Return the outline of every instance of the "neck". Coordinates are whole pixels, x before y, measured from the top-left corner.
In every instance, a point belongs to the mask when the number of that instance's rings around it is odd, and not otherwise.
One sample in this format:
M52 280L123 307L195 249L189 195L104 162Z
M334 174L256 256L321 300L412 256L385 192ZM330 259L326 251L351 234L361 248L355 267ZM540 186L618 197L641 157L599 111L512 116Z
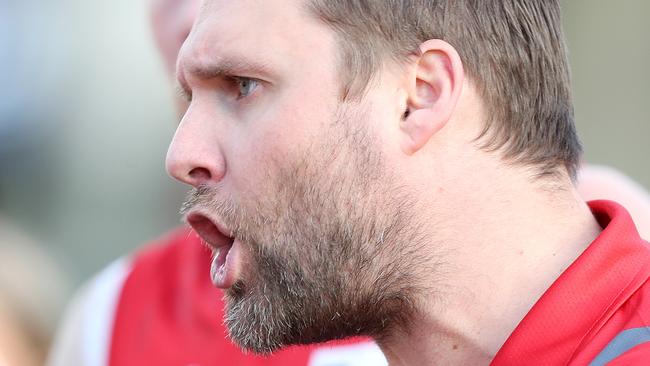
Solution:
M423 282L435 284L435 290L419 299L419 317L409 328L390 334L378 342L391 365L488 364L518 324L544 292L598 235L601 230L587 206L579 197L569 179L561 179L552 186L543 187L532 181L529 175L495 163L477 175L477 167L455 172L445 170L451 184L437 186L436 197L429 197L425 205L436 210L422 210L435 218L429 237L436 238L434 243L430 243L431 257L443 265L431 265L435 268ZM467 179L478 175L482 179Z

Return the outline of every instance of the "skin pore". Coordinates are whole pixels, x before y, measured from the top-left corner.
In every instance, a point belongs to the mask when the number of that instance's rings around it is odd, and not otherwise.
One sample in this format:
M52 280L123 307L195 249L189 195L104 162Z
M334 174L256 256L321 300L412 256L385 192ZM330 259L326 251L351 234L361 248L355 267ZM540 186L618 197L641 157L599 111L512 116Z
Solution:
M444 42L434 40L421 44L421 55L402 66L387 62L361 102L340 102L336 40L331 30L306 15L295 1L208 1L179 57L178 78L192 100L170 147L166 164L171 175L195 188L185 209L224 223L243 244L237 284L228 290L226 315L232 338L244 347L265 353L280 346L364 334L375 337L392 365L449 364L487 364L519 322L554 279L585 249L601 230L565 173L543 181L533 179L535 168L509 164L496 153L483 151L474 140L482 129L482 102L464 73L456 50Z

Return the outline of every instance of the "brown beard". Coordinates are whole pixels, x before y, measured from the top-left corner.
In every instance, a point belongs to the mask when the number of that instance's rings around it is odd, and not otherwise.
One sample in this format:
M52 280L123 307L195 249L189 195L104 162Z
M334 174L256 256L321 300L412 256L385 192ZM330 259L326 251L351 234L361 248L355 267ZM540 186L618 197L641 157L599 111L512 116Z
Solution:
M251 200L237 204L233 199L225 198L220 190L202 187L191 192L184 206L186 211L193 207L208 208L220 219L248 249L246 270L232 288L227 291L225 321L232 339L244 349L261 354L268 354L286 345L307 344L361 335L381 338L394 327L406 326L414 316L416 296L424 290L418 278L426 262L419 249L424 241L416 219L415 201L395 184L392 176L386 170L377 139L367 128L368 121L362 118L351 118L349 113L340 113L318 142L306 151L302 158L290 164L287 160L268 162L268 178L264 182L269 191L258 195L253 205L246 207Z

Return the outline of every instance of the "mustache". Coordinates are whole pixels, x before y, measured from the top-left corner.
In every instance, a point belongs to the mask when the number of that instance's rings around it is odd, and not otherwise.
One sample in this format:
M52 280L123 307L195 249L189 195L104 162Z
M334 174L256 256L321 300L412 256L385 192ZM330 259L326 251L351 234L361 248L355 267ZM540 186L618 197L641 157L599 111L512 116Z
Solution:
M190 190L187 194L185 200L181 206L180 210L181 220L187 222L186 218L188 213L196 209L210 212L211 215L219 219L222 224L226 226L233 235L241 239L251 239L250 230L250 226L251 222L254 218L249 215L245 215L245 213L234 201L223 195L219 187L207 186L199 186Z
M179 213L184 219L188 212L192 211L195 207L212 207L216 194L215 189L207 186L198 186L200 187L193 188L187 193L185 199L180 208Z

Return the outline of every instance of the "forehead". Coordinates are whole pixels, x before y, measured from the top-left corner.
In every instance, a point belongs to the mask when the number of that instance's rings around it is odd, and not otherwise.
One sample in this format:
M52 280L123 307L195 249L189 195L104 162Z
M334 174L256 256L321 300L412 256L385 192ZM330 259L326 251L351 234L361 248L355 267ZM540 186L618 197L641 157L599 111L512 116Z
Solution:
M253 58L256 63L283 65L289 69L297 61L315 52L322 58L324 52L333 46L333 33L309 14L303 0L207 0L203 4L194 27L179 55L179 68L193 70L202 66L215 63L215 59Z

